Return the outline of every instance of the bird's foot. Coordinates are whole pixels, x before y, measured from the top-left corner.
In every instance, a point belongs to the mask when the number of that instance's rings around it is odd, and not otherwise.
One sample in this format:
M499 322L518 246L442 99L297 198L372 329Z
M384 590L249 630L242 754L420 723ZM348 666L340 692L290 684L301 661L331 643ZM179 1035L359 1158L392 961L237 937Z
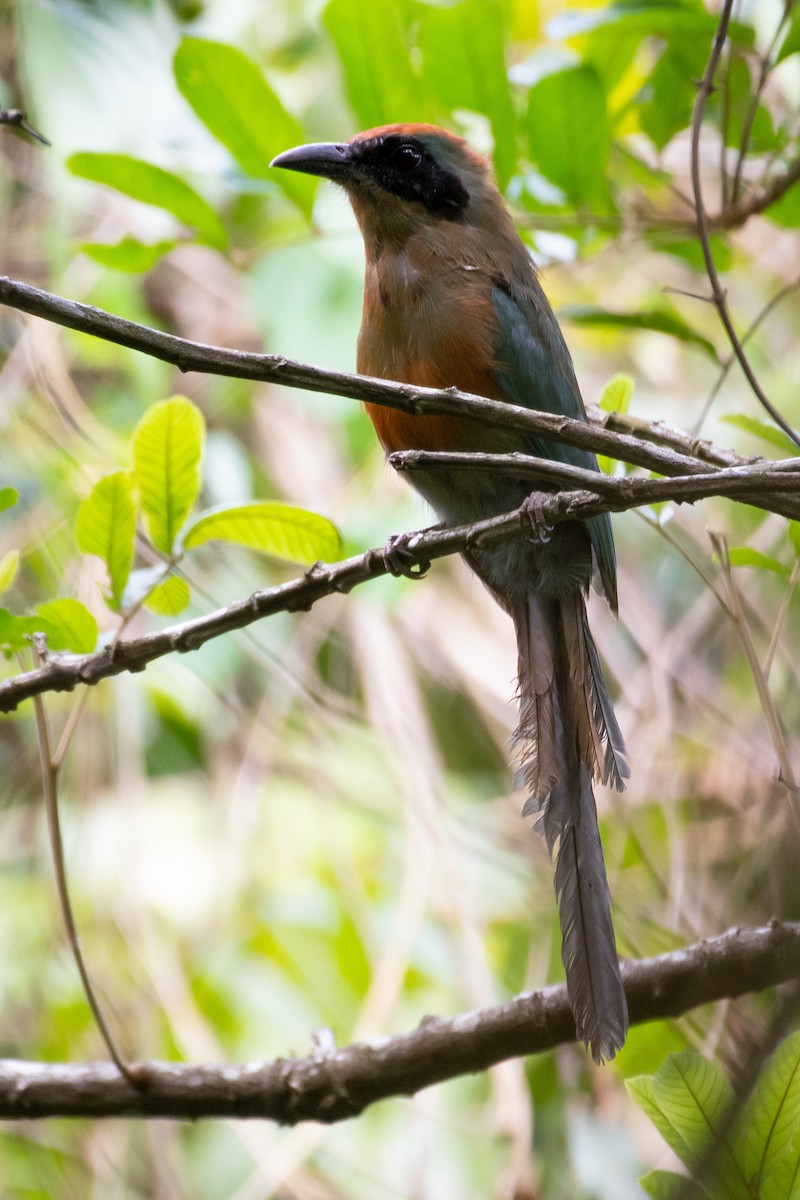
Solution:
M429 560L419 561L414 554L414 545L424 531L410 531L402 534L390 535L386 542L382 556L387 569L393 576L417 579L424 577L427 573L431 564Z
M520 521L532 541L543 546L549 542L553 532L553 526L547 522L544 513L544 504L552 498L547 492L534 491L527 496L520 507Z

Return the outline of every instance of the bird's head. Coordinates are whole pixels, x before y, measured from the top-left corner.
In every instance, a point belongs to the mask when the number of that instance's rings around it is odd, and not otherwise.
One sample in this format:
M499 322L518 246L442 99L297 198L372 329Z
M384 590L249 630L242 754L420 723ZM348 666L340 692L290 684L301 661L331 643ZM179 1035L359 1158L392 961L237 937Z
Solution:
M488 162L471 150L465 141L433 125L407 124L376 128L357 134L346 143L320 143L296 147L277 156L270 165L328 178L346 189L367 241L403 241L417 229L442 221L481 225L500 202Z

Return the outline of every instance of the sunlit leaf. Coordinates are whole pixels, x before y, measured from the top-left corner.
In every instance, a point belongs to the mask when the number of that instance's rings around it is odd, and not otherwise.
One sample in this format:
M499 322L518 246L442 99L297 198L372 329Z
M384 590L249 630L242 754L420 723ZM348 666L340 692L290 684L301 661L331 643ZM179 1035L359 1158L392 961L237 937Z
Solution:
M19 494L17 490L10 486L0 487L0 512L4 511L14 506L18 502Z
M675 45L668 45L660 56L643 89L644 101L639 107L638 114L639 123L658 149L662 150L678 132L689 127L696 97L696 80L701 77L708 54L707 46L697 39L687 39Z
M686 343L697 345L717 363L717 353L712 343L675 314L661 310L640 310L629 313L612 312L598 306L584 305L571 305L561 307L558 314L560 319L583 326L612 327L650 330L666 334Z
M119 609L133 560L136 519L136 509L133 497L132 480L129 472L121 470L102 477L79 507L76 522L76 536L78 547L82 553L96 555L104 561L108 570L110 585L110 597L115 608Z
M580 65L555 71L539 80L529 91L527 123L531 158L542 173L566 193L572 202L578 205L590 203L603 197L605 175L611 144L611 130L607 112L606 94L599 76L589 65Z
M740 53L734 53L727 64L725 77L720 87L709 96L706 108L707 117L714 122L725 138L726 145L737 151L743 144L744 130L748 131L748 148L751 152L764 153L777 149L779 144L769 111L764 104L757 104L755 112L752 111L754 83L749 65Z
M323 21L335 44L342 70L348 100L361 125L367 127L400 121L424 120L429 114L424 99L424 89L412 70L400 0L330 0L323 12Z
M77 176L109 186L138 201L158 207L168 212L183 224L196 230L200 240L221 249L227 246L227 233L218 215L204 199L179 176L146 161L122 154L85 152L72 155L67 161L67 166Z
M763 1069L741 1115L739 1126L743 1134L739 1140L742 1165L746 1176L753 1181L756 1194L761 1185L787 1156L790 1145L800 1131L800 1032L796 1032L781 1043Z
M7 552L0 560L0 595L8 590L14 581L18 571L20 559L19 550L13 549Z
M335 526L325 518L303 509L275 502L257 502L234 507L223 507L209 510L199 515L186 531L182 540L183 549L187 550L213 540L221 540L242 545L285 560L309 565L319 560L330 561L338 557L341 550L340 535Z
M599 406L602 410L609 412L616 412L624 414L628 412L633 394L635 382L632 376L622 373L617 373L605 385L600 397Z
M792 456L800 455L800 448L780 429L765 421L740 414L723 416L724 421L753 435L770 444L774 445Z
M729 558L732 565L737 567L748 566L763 570L768 570L784 578L789 576L789 567L772 557L750 547L732 547L729 551Z
M180 613L188 606L191 597L189 586L183 578L172 574L150 593L145 601L145 607L158 614L168 616L174 616Z
M34 617L16 615L4 608L0 608L0 647L6 655L24 648L29 645L30 637L37 632L49 632L49 627L47 623Z
M197 38L184 38L177 49L174 60L175 77L179 89L198 117L225 147L245 173L255 178L271 179L310 215L315 187L311 179L292 172L268 170L271 160L280 152L304 141L301 125L284 107L255 62L240 50L228 44Z
M466 109L485 114L490 120L495 142L493 160L501 186L505 185L514 173L517 162L515 117L506 69L504 36L505 8L496 0L464 0L449 7L429 7L424 10L420 26L419 41L426 81L440 102L449 110Z
M98 635L98 626L93 614L78 600L70 598L60 598L37 605L37 618L43 618L46 623L45 631L47 636L49 650L71 650L77 653L90 653L95 649Z
M718 16L706 11L702 4L684 3L679 0L667 0L663 3L654 3L649 0L628 0L596 8L570 9L561 12L548 23L547 32L553 40L565 40L604 26L613 26L622 32L638 32L643 37L660 37L668 41L678 38L701 38L707 47L717 30ZM752 26L732 20L728 27L728 36L731 41L748 47L753 45L755 35Z
M81 247L82 252L102 265L121 271L135 273L148 271L167 253L177 244L174 240L164 240L150 244L144 243L132 237L126 237L117 243L84 243Z
M149 533L154 546L167 556L172 552L177 535L185 521L200 490L200 466L205 437L205 421L199 409L186 397L176 396L150 407L137 425L133 437L133 457L136 480Z

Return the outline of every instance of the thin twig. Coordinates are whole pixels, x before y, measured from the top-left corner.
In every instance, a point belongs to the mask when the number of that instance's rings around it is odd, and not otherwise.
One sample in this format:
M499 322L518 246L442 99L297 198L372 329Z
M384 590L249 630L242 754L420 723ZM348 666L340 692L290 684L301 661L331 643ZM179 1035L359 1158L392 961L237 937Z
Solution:
M800 558L796 558L791 571L781 602L772 632L763 667L764 676L768 680L774 658L786 620L795 588L800 577Z
M37 695L34 699L34 705L46 816L58 898L68 941L92 1015L114 1065L132 1088L141 1087L142 1074L127 1064L119 1051L103 1013L84 959L73 911L66 870L60 824L58 801L58 767L51 752L48 725L42 697Z
M731 616L748 661L780 769L780 778L788 792L791 809L798 831L800 831L800 793L794 774L779 716L770 692L766 677L756 652L742 606L738 588L733 577L727 540L722 533L708 532L719 559L727 589Z
M724 0L723 6L709 59L702 79L699 84L691 123L691 174L697 222L697 231L716 308L737 359L756 397L772 418L794 443L800 447L800 436L783 417L765 394L752 368L732 323L725 292L715 265L710 243L709 222L703 199L700 160L700 138L706 102L714 87L714 76L727 36L733 0ZM794 164L800 179L800 162Z

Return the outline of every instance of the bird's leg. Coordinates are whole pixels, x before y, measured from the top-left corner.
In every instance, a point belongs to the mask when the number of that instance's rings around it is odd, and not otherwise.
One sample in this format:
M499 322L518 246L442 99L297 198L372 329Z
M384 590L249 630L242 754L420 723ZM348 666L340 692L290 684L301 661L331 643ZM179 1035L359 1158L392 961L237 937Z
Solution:
M390 535L386 542L382 555L383 560L388 570L393 576L417 579L424 577L431 565L429 560L418 561L413 553L415 543L425 530L418 530L398 534Z
M544 545L550 541L554 526L547 522L544 513L544 504L553 497L548 493L543 491L534 491L525 497L520 507L520 520L523 527L533 542Z

